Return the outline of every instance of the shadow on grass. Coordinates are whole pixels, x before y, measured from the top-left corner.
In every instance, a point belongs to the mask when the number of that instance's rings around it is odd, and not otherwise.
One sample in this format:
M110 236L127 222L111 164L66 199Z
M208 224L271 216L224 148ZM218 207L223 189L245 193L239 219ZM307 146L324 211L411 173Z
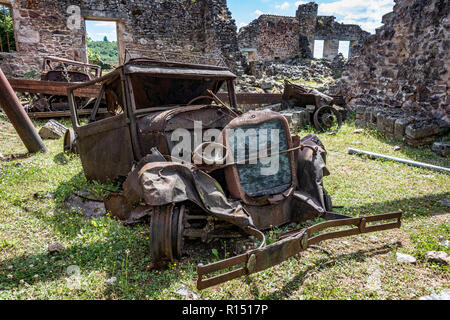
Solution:
M148 236L149 229L147 225L125 226L109 218L99 221L106 225L101 236L85 243L77 241L61 252L52 254L46 251L38 254L19 256L0 262L0 291L10 287L18 287L20 278L30 284L37 282L47 282L70 278L66 268L71 265L78 265L82 270L82 274L86 275L94 271L105 272L107 278L117 277L117 285L107 286L103 294L105 298L119 297L134 298L142 298L147 295L156 297L175 282L185 278L176 270L170 270L157 274L147 268L151 261ZM95 235L96 230L89 219L77 217L74 213L64 212L64 200L76 191L94 189L100 186L86 180L82 171L69 180L62 183L54 191L55 197L54 201L57 209L63 211L52 217L41 215L37 210L35 215L41 219L63 237L71 241L76 239L82 230L90 235ZM335 210L342 213L355 212L361 215L391 212L401 209L405 212L404 218L412 217L414 214L424 216L448 212L448 207L439 204L439 201L449 197L450 192L444 192L439 194L422 197L376 203ZM317 267L310 267L297 275L280 290L262 299L281 299L296 291L303 283L308 272L329 267L329 259L321 259L316 263ZM210 247L203 246L199 243L189 255L180 261L193 273L187 276L194 279L194 270L197 263L207 264L215 261ZM381 247L358 251L336 257L336 262L364 259L373 255L382 254L392 250L392 245L385 245ZM253 295L260 298L256 282L247 277L247 282ZM78 219L73 223L68 222L69 217ZM12 275L12 279L7 278L8 273ZM34 278L35 273L39 275L38 279ZM33 270L28 267L34 265Z
M413 198L407 198L399 200L394 200L375 203L369 203L364 205L345 208L338 208L334 210L338 213L354 215L356 214L360 216L365 215L380 214L394 212L401 210L403 211L403 218L409 219L408 218L421 216L425 217L449 213L449 207L440 202L443 200L450 198L450 192L441 192L443 193L428 195L423 197ZM334 202L338 202L337 198Z
M54 156L53 160L56 164L63 165L67 165L69 162L69 157L65 154L67 153L62 152Z
M128 254L118 239L113 239L108 243L103 243L99 241L92 244L82 245L74 245L58 253L45 253L17 257L10 259L3 260L1 264L0 277L3 279L0 282L0 289L4 290L10 287L16 287L20 285L20 279L31 285L37 282L49 282L64 279L68 281L67 285L58 283L58 287L63 294L71 290L69 286L70 276L71 276L69 266L75 266L80 269L80 275L83 277L89 277L92 271L102 272L106 272L106 278L117 277L117 284L108 287L105 283L97 283L96 286L100 286L104 285L107 289L103 292L104 298L110 298L113 293L117 296L132 298L136 298L129 289L141 285L132 279L137 272L146 273L148 277L150 274L145 269L145 257L134 252ZM159 277L156 281L160 290L170 286L170 281L163 277ZM175 274L171 277L172 281L177 279ZM12 279L8 279L8 275L12 275ZM8 270L8 266L14 267ZM40 277L34 278L35 274ZM33 265L32 269L29 268Z
M304 271L296 275L293 279L289 281L280 289L268 295L261 297L258 293L258 288L256 283L250 280L248 283L255 298L269 300L280 300L290 296L294 292L298 290L303 284L307 277L307 274L312 271L319 271L327 269L337 263L343 263L347 261L356 261L361 262L368 258L379 255L386 254L402 246L400 242L397 242L392 244L387 244L374 248L359 250L355 252L344 254L337 256L332 259L328 258L322 258L314 262L316 266L310 266Z
M21 160L30 158L36 154L30 153L19 153L17 154L3 154L1 158L0 159L0 163L1 161L8 162L17 160Z

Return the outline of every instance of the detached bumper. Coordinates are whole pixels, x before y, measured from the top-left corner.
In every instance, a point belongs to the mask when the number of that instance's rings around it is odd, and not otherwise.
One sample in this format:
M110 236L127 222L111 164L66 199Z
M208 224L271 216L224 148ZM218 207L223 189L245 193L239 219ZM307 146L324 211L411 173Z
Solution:
M401 227L402 210L398 212L358 218L348 218L333 214L333 220L324 222L304 229L294 231L281 236L281 240L272 244L231 258L207 265L198 264L197 271L198 276L197 285L198 290L202 290L240 277L258 272L279 264L284 261L313 245L325 240L392 229ZM318 233L325 229L343 226L349 226L350 228L344 230L332 231L324 233ZM221 272L234 267L236 269L205 279L204 277L209 274ZM377 225L376 222L386 222ZM386 221L394 220L390 222Z

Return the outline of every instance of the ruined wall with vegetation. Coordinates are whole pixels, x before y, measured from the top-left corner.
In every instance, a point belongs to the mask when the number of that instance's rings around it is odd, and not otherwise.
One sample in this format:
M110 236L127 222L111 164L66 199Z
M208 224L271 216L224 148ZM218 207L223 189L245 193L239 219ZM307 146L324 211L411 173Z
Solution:
M238 69L242 57L238 49L236 34L236 26L227 7L226 0L153 0L110 0L106 1L90 0L70 0L64 1L42 0L2 0L2 3L11 4L14 24L17 51L9 53L0 53L0 65L6 73L19 75L39 71L42 63L42 57L50 55L87 62L85 19L117 21L117 30L120 62L124 62L126 49L133 55L151 55L157 52L166 52L175 53L170 57L182 54L218 55L234 70Z
M382 17L384 25L377 30L376 34L366 39L364 46L360 47L358 54L351 58L341 81L334 91L345 95L350 104L357 112L357 125L375 127L389 136L413 145L419 145L433 141L440 134L446 134L450 121L449 71L450 61L450 3L446 0L396 0L394 11Z

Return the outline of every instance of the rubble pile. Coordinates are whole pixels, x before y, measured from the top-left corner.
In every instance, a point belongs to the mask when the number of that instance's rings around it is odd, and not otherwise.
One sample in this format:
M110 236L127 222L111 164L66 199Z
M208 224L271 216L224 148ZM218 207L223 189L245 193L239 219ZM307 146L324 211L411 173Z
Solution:
M306 82L313 82L319 85L325 84L331 80L338 78L342 73L345 65L345 61L343 55L339 54L331 61L324 59L317 60L315 59L308 59L292 58L281 61L268 62L264 63L260 62L251 62L247 74L243 74L236 82L237 88L237 92L258 93L283 93L284 81L286 80Z

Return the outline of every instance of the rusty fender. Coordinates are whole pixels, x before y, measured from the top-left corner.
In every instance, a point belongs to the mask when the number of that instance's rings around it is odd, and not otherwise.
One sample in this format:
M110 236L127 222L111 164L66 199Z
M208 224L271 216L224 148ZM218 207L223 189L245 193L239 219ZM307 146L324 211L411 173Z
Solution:
M259 272L281 263L291 257L306 249L310 246L325 240L397 228L400 228L401 224L402 210L398 212L357 218L348 218L323 222L307 228L294 231L281 236L279 241L265 247L262 247L234 257L207 265L199 264L197 268L198 279L197 282L197 289L201 290L247 275ZM334 231L318 234L317 233L322 230L342 226L354 226L345 230ZM235 266L241 267L206 279L202 278L206 275L219 272ZM393 222L371 225L366 224L387 220L397 220Z

